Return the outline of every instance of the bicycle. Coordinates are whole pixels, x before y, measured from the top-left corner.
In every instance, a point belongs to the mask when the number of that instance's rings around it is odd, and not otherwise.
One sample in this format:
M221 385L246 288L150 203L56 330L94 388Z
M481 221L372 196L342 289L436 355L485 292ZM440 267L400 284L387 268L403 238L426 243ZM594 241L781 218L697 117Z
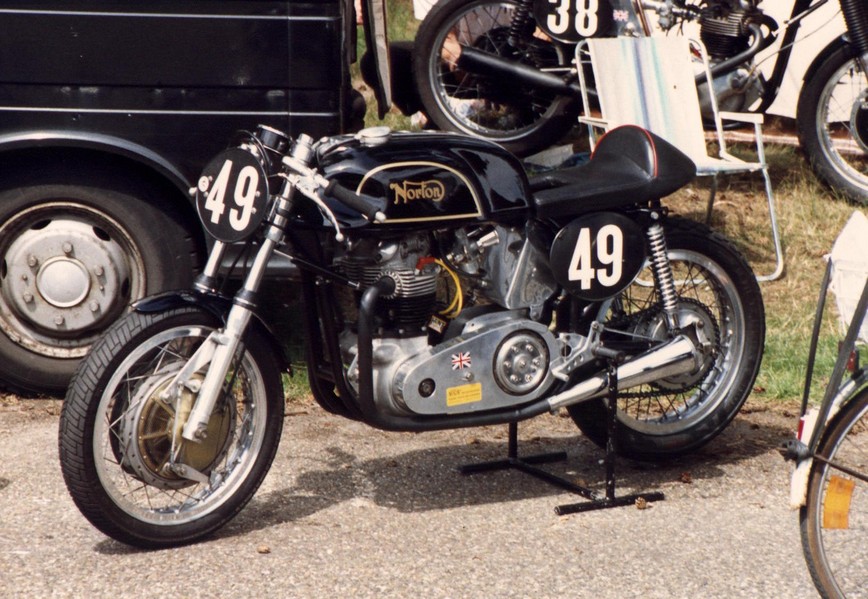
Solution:
M868 280L866 280L848 327L822 400L818 407L808 409L818 339L827 293L834 268L834 261L830 260L823 279L810 348L797 438L786 443L784 456L797 462L791 483L791 505L799 509L801 539L806 562L815 586L823 597L868 597L868 371L859 364L858 340L868 337L862 327L868 328ZM864 277L866 273L852 273Z

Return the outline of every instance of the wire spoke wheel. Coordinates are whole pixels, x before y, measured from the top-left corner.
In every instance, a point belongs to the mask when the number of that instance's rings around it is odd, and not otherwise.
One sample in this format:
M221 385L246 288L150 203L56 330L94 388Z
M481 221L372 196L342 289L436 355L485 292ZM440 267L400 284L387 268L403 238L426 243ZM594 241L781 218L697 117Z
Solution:
M675 283L678 322L682 329L694 328L710 346L701 365L692 372L656 380L652 383L619 390L617 415L619 453L639 459L654 459L677 455L701 446L722 431L735 415L749 394L758 371L764 339L764 321L762 299L753 273L731 244L709 230L703 239L704 226L673 219L667 226L668 255ZM621 350L628 355L636 355L668 341L671 337L662 309L660 293L650 268L646 267L630 287L601 306L598 319L604 326L603 341L607 347ZM607 438L603 399L570 406L570 414L584 433L596 443L604 447Z
M868 204L868 78L855 57L849 55L845 48L831 55L818 69L815 75L805 84L799 100L798 115L801 142L816 174L823 182L855 201Z
M460 67L462 48L469 48L503 59L540 69L564 70L569 63L560 47L531 31L510 41L511 24L520 4L512 0L453 0L437 5L419 28L414 52L417 86L427 113L441 129L471 134L498 142L514 153L524 155L554 144L568 130L576 115L574 99L523 84L512 77L471 72Z
M732 365L741 362L745 332L743 308L728 277L702 256L677 251L670 253L672 270L677 286L679 323L682 327L690 323L697 323L714 345L711 355L697 372L666 379L625 391L623 399L619 399L619 420L632 428L651 434L665 434L691 425L716 409L736 377ZM624 334L661 342L667 337L657 287L642 282L654 280L647 268L636 282L612 303L607 320L611 324L617 323L619 328L626 326Z
M863 389L844 409L833 422L820 444L817 454L833 464L815 458L810 475L806 506L800 511L803 548L812 577L822 597L868 597L868 479L868 389Z
M151 315L129 314L111 332L134 340L110 356L102 343L82 366L94 375L74 379L61 420L61 461L70 493L85 516L102 531L123 542L148 547L173 545L192 541L223 525L250 499L267 472L276 449L282 425L282 400L279 372L265 344L241 346L233 362L201 442L188 441L181 435L205 372L196 373L180 391L173 391L173 381L214 328L212 317L191 309L158 314L153 324ZM76 467L80 462L90 466L83 470Z

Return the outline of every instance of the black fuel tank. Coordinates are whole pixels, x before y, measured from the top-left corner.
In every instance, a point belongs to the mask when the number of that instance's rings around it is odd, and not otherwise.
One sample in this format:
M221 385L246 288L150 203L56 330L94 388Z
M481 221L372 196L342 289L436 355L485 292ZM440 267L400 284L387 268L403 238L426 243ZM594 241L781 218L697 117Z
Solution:
M526 175L519 161L499 145L462 135L437 132L392 132L384 127L373 127L353 136L342 137L319 152L319 163L328 179L334 179L346 187L370 196L387 198L386 220L382 227L410 227L429 226L440 221L484 220L495 219L502 222L526 220L530 212L530 193ZM347 208L333 203L331 207L348 226L361 225L362 221Z

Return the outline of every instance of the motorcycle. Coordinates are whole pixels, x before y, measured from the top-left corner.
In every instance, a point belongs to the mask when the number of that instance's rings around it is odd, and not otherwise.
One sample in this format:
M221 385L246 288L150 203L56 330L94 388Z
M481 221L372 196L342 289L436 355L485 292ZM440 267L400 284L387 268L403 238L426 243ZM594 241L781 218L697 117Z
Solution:
M710 91L704 75L698 75L700 95L714 93L721 111L769 113L796 117L801 145L818 179L856 201L868 204L868 20L868 9L862 0L840 0L846 27L842 36L824 20L831 7L827 0L796 0L782 28L758 0L440 0L425 17L418 30L414 47L414 78L424 110L438 128L484 137L500 143L521 157L554 145L574 126L580 107L574 57L576 44L588 37L643 36L666 32L698 34L710 56L713 80ZM813 62L805 68L804 83L796 86L786 78L794 50L811 45ZM781 90L799 92L795 109L778 100ZM710 101L703 107L709 122L713 122ZM774 59L772 69L764 74L765 62ZM805 34L797 37L806 19ZM813 51L814 39L822 46Z
M145 548L194 542L228 522L256 492L276 453L284 415L282 346L269 327L279 315L257 313L266 263L279 253L300 268L307 369L312 396L326 411L388 431L427 431L517 422L564 408L587 436L603 447L608 440L607 407L612 368L618 387L616 439L623 456L657 461L698 449L727 427L751 391L761 360L765 334L763 299L749 264L725 238L700 224L670 216L660 200L695 177L694 163L670 144L638 127L626 126L606 134L589 163L528 178L519 161L496 143L445 132L394 132L383 126L317 141L261 127L216 157L206 168L193 191L202 223L216 241L194 289L143 299L95 344L72 380L60 418L60 460L65 481L77 507L98 529L118 540ZM235 295L221 294L226 275L218 269L228 245L244 241L253 259Z

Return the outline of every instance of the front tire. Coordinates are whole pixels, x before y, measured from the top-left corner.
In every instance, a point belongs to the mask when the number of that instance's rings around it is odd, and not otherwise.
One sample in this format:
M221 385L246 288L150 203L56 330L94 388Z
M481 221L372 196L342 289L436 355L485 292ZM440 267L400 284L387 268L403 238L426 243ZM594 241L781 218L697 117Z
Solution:
M844 45L829 55L814 72L810 79L805 82L797 105L797 118L800 142L815 173L820 180L831 188L840 192L852 201L868 205L868 79L850 45Z
M618 455L641 460L662 460L696 450L724 430L749 396L759 370L764 344L765 326L763 300L754 274L742 256L725 238L699 223L673 218L664 224L669 257L675 281L680 323L696 322L713 343L712 352L697 373L664 380L619 392L616 430ZM602 306L597 319L611 330L604 342L611 347L621 346L628 355L648 348L646 344L666 341L669 337L660 307L660 296L650 269L647 265L634 283L618 296ZM598 399L569 406L568 412L582 432L599 446L606 447L606 400Z
M64 480L77 507L94 526L112 538L128 544L146 548L174 546L198 540L224 525L252 498L266 474L275 455L282 428L284 402L279 365L263 333L251 326L224 391L208 423L208 435L202 444L173 438L173 422L180 409L175 400L163 400L161 392L219 322L214 316L194 307L182 307L158 313L131 313L123 318L96 344L75 375L63 406L60 422L60 459ZM197 481L170 467L169 455L180 450L179 462L201 473ZM191 402L196 398L193 391L183 392Z
M806 503L800 510L800 526L803 548L809 570L816 587L823 597L846 597L860 596L868 590L868 571L865 566L868 561L868 483L815 458L810 473ZM868 387L854 397L837 416L819 444L817 455L858 472L864 477L868 475Z
M511 21L519 6L518 0L445 0L437 3L420 25L414 46L413 72L420 98L427 114L440 129L472 135L497 142L517 156L525 156L553 145L569 131L576 122L578 112L576 99L540 90L500 77L462 72L455 64L460 53L459 44L538 68L569 66L570 57L561 48L552 43L529 34L523 36L516 48L507 41Z

